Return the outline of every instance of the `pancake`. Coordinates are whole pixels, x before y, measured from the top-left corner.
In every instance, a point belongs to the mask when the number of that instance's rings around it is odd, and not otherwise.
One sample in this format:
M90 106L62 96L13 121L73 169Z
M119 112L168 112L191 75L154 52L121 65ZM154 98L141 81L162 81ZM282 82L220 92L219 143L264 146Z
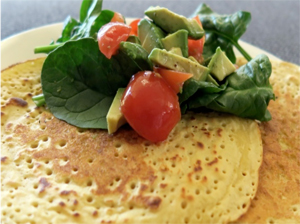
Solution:
M272 120L261 124L260 129L262 134L263 146L263 162L259 174L259 182L257 194L252 202L249 211L239 219L237 223L280 223L284 224L289 223L300 223L300 128L300 66L285 62L272 61L272 65L273 71L270 80L276 96L276 101L271 101L268 108L272 115ZM243 60L239 60L240 65L246 62Z
M109 135L103 130L80 129L57 119L44 107L36 108L30 97L41 92L40 75L43 59L37 59L3 70L1 78L1 163L2 223L219 223L238 222L251 223L255 222L268 223L291 220L299 220L299 146L297 117L299 121L299 67L289 64L274 64L272 80L278 99L270 104L270 111L273 116L273 121L258 125L255 121L218 113L194 114L185 114L164 143L152 144L138 136L130 127L126 126L113 135ZM282 76L281 65L288 66L290 70L283 69L286 75ZM285 80L289 80L290 85L285 86ZM266 212L266 206L274 211Z

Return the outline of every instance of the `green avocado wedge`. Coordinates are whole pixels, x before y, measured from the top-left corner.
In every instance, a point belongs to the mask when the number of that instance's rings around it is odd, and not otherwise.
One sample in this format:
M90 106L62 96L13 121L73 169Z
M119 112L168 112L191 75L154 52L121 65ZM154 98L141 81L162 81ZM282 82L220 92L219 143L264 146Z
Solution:
M157 6L155 7L150 7L145 11L145 15L152 19L155 24L156 24L164 30L169 33L173 33L181 29L187 30L188 32L188 36L192 38L193 39L198 39L202 38L205 34L204 30L201 27L196 20L184 17L173 12L166 8Z
M234 72L236 69L236 68L233 63L229 60L225 53L222 51L220 47L218 47L215 54L213 56L208 65L208 67L212 76L219 81L221 81L227 76Z
M197 80L202 81L206 80L207 76L209 72L208 68L203 66L198 63L194 62L191 60L172 53L165 50L163 50L155 48L152 51L149 55L149 59L155 64L163 67L177 71L189 73L193 74L193 78Z
M108 133L111 134L115 132L123 125L127 122L124 116L120 110L121 102L122 97L125 90L125 88L119 88L116 94L110 107L106 117L108 129Z
M138 24L138 36L141 42L142 47L149 53L153 50L151 49L158 48L163 49L164 47L162 42L160 40L166 36L164 32L157 26L152 22L146 19L142 19Z
M170 34L161 40L163 44L165 49L169 51L173 48L179 47L181 50L183 57L188 57L188 31L184 30L179 30L174 33Z

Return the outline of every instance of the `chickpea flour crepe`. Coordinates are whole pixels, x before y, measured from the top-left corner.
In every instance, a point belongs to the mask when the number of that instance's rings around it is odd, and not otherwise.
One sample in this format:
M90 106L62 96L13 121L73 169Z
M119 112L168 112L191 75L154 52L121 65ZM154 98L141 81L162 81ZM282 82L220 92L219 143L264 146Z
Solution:
M2 153L1 157L2 199L2 223L9 223L178 223L225 223L236 220L247 211L256 192L258 183L258 173L262 160L262 144L259 128L255 121L217 113L205 114L188 114L183 116L166 141L159 144L152 144L140 137L129 127L122 128L114 135L108 135L106 130L86 130L77 128L57 119L43 107L37 109L30 97L41 92L40 75L43 59L39 59L14 66L2 72L2 114Z
M273 72L271 79L277 99L268 106L273 118L270 122L258 125L255 121L218 113L198 114L185 114L164 143L153 144L141 138L127 126L123 127L114 135L109 135L103 130L80 129L57 119L44 107L37 108L30 98L41 92L40 73L44 58L13 66L3 71L1 78L1 141L1 183L2 223L226 223L230 222L243 223L275 223L300 222L299 185L299 66L282 62L273 62Z

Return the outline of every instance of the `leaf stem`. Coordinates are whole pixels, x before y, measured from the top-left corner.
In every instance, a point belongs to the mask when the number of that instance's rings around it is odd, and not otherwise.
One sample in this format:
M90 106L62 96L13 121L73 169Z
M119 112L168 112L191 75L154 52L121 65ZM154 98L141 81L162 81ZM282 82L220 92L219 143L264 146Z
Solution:
M245 58L248 61L252 60L251 56L238 44L238 41L237 41L226 35L225 35L222 33L218 31L214 30L205 29L206 32L210 32L215 33L220 36L224 38L229 40L237 49Z
M57 44L43 46L39 46L34 49L34 52L35 54L40 53L47 53L47 54L49 53L58 47L62 45L61 43Z
M45 105L45 99L43 94L38 94L40 95L33 96L32 99L35 104L39 107Z
M252 60L251 56L237 43L239 42L234 41L233 43L234 45L238 50L245 58L248 62L249 61Z

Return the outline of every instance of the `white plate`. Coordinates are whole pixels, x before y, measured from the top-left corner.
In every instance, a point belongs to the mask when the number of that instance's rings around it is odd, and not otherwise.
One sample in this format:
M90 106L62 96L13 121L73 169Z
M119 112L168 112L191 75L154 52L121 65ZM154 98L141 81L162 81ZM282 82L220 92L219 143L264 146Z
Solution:
M1 41L1 70L2 70L14 64L26 61L27 60L38 58L38 57L47 56L43 54L34 54L34 48L38 46L47 45L53 40L55 40L60 37L63 25L62 23L58 23L49 25L34 29L29 30L13 36ZM242 41L239 41L240 45L249 53L252 58L259 54L263 53L269 56L270 59L280 60L280 59L269 53L250 44L246 43ZM127 18L127 22L129 24L132 19ZM241 55L236 50L236 55Z

